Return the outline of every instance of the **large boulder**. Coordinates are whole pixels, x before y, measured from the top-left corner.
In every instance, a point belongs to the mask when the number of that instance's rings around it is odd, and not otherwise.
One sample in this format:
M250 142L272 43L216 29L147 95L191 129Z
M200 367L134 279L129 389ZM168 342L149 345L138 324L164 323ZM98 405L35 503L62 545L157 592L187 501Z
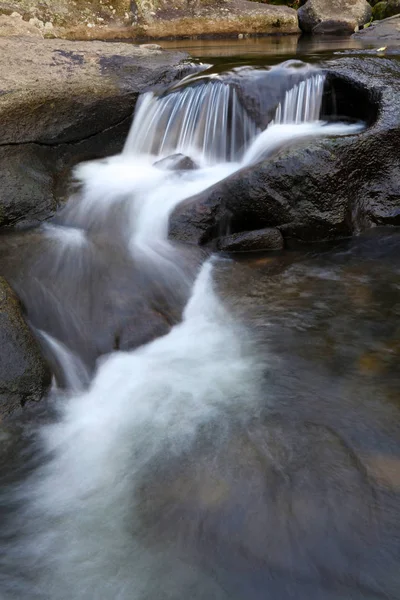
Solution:
M337 34L352 33L371 19L372 11L370 4L365 0L309 0L298 10L299 25L303 31L315 34Z
M285 6L277 6L244 0L80 0L73 2L66 0L57 0L39 3L35 0L0 0L0 13L9 14L15 10L27 21L38 27L45 37L58 37L70 39L111 39L160 38L218 35L298 33L298 22L296 10Z
M40 348L23 318L20 304L14 293L3 278L0 278L0 345L1 349L0 360L0 419L20 408L30 401L39 401L45 393L50 383L51 375L41 353Z
M296 11L286 6L277 6L242 0L197 0L193 2L189 0L163 0L155 2L144 2L137 0L140 15L143 20L146 34L151 37L158 38L174 36L185 37L196 35L266 34L287 33L298 33L298 21Z
M345 137L308 140L295 147L284 148L277 154L253 166L244 168L195 197L187 200L177 207L170 219L170 233L172 237L194 244L218 244L218 237L226 232L235 233L277 226L286 240L314 241L350 235L377 225L400 225L400 160L398 149L400 98L400 68L397 61L375 58L348 58L326 63L329 83L335 90L338 111L360 117L370 123L362 133Z
M183 53L141 48L126 44L110 44L103 42L72 42L34 38L0 38L0 112L2 123L0 138L0 226L12 226L36 222L46 218L57 208L65 173L75 164L83 160L112 154L121 150L131 122L132 114L138 95L151 86L170 83L188 73L191 66L182 62L187 57Z

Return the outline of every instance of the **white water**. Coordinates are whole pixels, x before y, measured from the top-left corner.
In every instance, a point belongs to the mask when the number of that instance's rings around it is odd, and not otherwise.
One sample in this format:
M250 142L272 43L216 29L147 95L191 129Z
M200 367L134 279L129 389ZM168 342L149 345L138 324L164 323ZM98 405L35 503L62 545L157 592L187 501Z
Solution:
M231 319L213 290L211 261L206 263L198 276L181 323L167 335L133 352L116 353L102 362L87 392L77 392L85 377L66 350L55 340L46 338L62 363L72 391L69 400L62 399L59 422L42 430L42 442L50 460L17 492L25 507L16 521L16 528L23 531L23 537L2 554L6 569L18 563L28 580L8 580L1 600L137 600L226 598L226 594L207 577L182 559L179 539L172 538L157 545L157 522L165 516L154 509L154 531L142 520L143 504L158 506L155 498L140 498L142 484L155 470L161 477L170 462L191 449L201 428L208 424L219 423L221 445L229 439L230 423L257 416L261 370L245 332ZM318 121L317 101L311 109L281 107L279 119L314 119L314 123L275 124L259 134L243 112L239 117L240 136L248 147L240 162L226 162L237 155L238 145L232 135L238 124L228 122L241 112L236 96L224 87L198 87L164 97L160 104L147 94L138 109L124 154L78 167L76 174L82 185L81 195L71 203L65 224L80 228L80 234L68 236L61 227L62 244L72 243L76 251L88 235L111 226L134 257L156 266L166 281L179 271L179 255L167 240L168 217L177 204L241 168L252 164L293 139L313 135L337 135L356 132L357 128L339 124L328 126ZM168 172L152 165L158 157L178 150L191 153L201 168L185 172ZM287 97L287 102L305 105L311 102L309 86ZM176 522L177 536L190 537L190 532L180 531ZM166 479L165 490L175 483Z
M298 83L291 89L286 92L283 102L278 105L274 121L275 124L290 124L311 123L319 120L323 97L325 79L324 75L317 73Z
M190 154L194 151L210 164L225 161L234 161L245 151L258 132L258 128L239 101L236 90L223 82L216 81L209 83L201 83L158 97L150 92L144 95L137 110L136 118L126 143L125 152L131 154L155 154L161 156L167 156L174 153Z

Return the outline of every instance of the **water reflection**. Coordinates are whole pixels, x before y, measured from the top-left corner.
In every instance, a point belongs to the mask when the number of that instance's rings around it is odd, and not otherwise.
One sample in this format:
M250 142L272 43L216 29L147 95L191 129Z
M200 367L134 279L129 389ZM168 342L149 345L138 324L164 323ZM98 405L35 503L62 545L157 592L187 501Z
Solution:
M321 61L321 56L329 55L338 50L350 50L368 48L373 46L370 41L368 43L359 38L332 36L313 37L292 35L285 36L245 37L241 39L218 39L214 40L192 39L165 41L160 41L160 45L166 49L176 49L188 51L193 57L202 58L217 58L236 57L235 63L247 63L249 58L268 57L268 64L275 64L282 61L283 57L306 56L312 59L313 55Z

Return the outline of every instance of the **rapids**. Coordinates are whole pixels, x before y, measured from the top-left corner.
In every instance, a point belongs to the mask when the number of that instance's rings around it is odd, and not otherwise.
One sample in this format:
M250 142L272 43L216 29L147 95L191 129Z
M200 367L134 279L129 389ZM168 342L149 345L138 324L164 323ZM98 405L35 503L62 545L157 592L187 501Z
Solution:
M206 528L216 520L220 532L241 530L240 493L228 521L220 520L219 504L239 477L227 482L228 467L220 453L227 446L240 474L248 468L250 495L261 487L254 465L261 460L254 445L247 449L243 438L272 402L264 377L274 366L274 356L260 358L255 340L241 320L234 318L216 292L213 274L217 260L199 255L189 261L183 249L168 240L168 218L176 205L242 168L248 167L301 137L356 134L364 125L320 122L324 77L308 70L306 79L285 93L269 126L261 132L232 86L222 80L197 80L158 95L150 91L139 101L123 154L76 167L77 190L53 223L40 227L40 242L48 250L40 261L32 260L24 281L15 277L13 283L28 307L29 317L58 375L48 401L54 416L28 439L28 473L6 479L0 502L5 519L0 536L0 600L120 600L264 598L290 598L242 586L250 578L246 555L242 581L236 570L233 589L207 561L207 553L214 543ZM137 282L161 289L162 304L182 304L183 316L172 319L168 333L134 350L105 352L101 341L95 344L89 325L101 330L102 320L95 315L95 304L104 300L114 311L117 301L100 287L93 287L90 298L85 297L85 283L100 271L111 287L114 281L100 250L105 243ZM191 170L170 170L154 163L179 152L190 157L198 167ZM254 562L254 582L259 576L257 547ZM244 448L242 453L232 445L234 438ZM251 538L245 542L244 555L252 544ZM32 306L31 297L39 297L38 306ZM221 548L221 565L228 555ZM248 535L260 536L250 527Z

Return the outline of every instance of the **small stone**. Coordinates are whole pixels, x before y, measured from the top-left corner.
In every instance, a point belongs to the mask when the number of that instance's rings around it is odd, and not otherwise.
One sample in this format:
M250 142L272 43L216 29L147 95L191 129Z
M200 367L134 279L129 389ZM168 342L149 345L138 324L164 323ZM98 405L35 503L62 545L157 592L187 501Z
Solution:
M54 26L53 28L53 23L49 21L44 24L44 29L48 31L53 30Z
M36 27L40 29L44 29L44 22L35 17L30 19L29 20L29 24Z
M243 39L244 37L244 35L240 33L239 35L238 33L238 39Z

